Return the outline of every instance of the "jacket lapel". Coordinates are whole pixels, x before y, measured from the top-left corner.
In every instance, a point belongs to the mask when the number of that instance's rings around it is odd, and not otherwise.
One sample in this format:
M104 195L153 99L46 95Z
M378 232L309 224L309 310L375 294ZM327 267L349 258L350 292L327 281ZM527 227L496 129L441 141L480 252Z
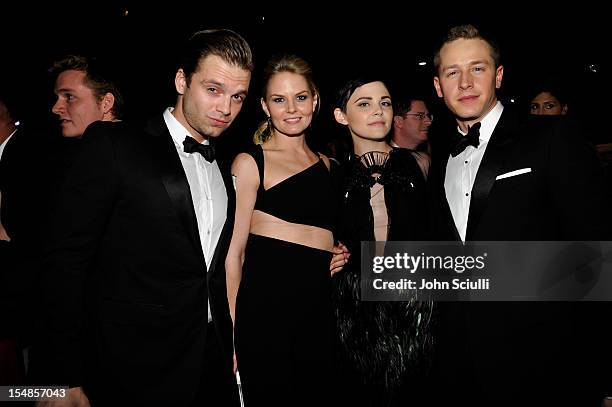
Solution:
M157 161L162 182L170 199L172 206L182 223L196 252L200 258L201 263L206 266L198 231L197 221L192 198L188 182L182 165L171 136L161 115L148 123L146 131L153 136L152 146L157 156Z
M497 176L500 172L510 147L516 139L517 133L515 129L516 122L513 119L512 115L505 110L502 114L499 121L492 134L477 173L472 190L466 235L466 241L470 240L487 205L489 195L494 184Z

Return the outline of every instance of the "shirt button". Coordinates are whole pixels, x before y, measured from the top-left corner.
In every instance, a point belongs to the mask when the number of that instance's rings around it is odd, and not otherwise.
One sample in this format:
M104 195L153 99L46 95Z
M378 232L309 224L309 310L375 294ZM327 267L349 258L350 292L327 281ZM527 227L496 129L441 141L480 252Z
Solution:
M467 160L463 163L468 164L468 161Z
M467 196L469 196L469 193L464 194Z
M207 234L210 235L211 231L209 230L208 229Z

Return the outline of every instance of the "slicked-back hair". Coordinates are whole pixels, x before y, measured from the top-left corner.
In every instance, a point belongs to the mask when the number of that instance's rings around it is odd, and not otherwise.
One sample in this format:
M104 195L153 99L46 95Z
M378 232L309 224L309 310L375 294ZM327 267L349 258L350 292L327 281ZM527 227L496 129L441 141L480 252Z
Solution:
M461 25L453 27L448 31L441 44L437 49L433 59L436 76L439 72L440 64L440 52L443 46L456 40L461 39L479 39L484 41L489 45L490 53L496 68L500 65L500 51L498 46L494 40L488 36L484 34L474 26L470 24L465 25Z
M91 89L98 100L101 100L107 93L111 93L114 97L114 104L111 110L116 119L121 119L124 113L124 98L116 82L113 78L110 68L97 59L78 55L68 55L54 62L49 71L56 79L62 73L69 70L79 71L85 73L85 85Z
M183 71L189 86L193 74L197 72L200 62L210 55L214 55L219 57L228 64L239 67L252 72L254 68L253 57L250 47L244 38L235 32L227 29L212 29L199 31L195 33L188 39L184 45L182 54L180 60L179 66Z

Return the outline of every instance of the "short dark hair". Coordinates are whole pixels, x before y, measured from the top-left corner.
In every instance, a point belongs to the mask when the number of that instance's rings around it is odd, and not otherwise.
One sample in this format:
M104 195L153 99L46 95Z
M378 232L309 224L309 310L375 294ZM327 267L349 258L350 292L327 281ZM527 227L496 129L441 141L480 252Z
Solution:
M200 61L211 55L216 55L228 63L252 72L254 68L252 53L250 47L244 38L232 30L224 29L214 29L212 30L204 30L194 33L185 43L180 60L180 68L182 69L189 85L192 76L198 69Z
M548 93L557 99L562 107L568 105L569 93L567 90L562 87L558 80L548 79L536 85L529 91L528 98L527 102L530 103L536 97L540 94L545 92Z
M427 98L423 96L416 94L411 94L398 92L393 94L393 108L394 116L403 116L407 113L411 111L411 106L414 101L423 101L426 105L430 104Z
M355 91L358 88L369 83L376 82L382 82L386 85L386 81L380 78L371 76L362 76L350 80L343 85L340 89L337 94L336 100L334 108L339 108L341 111L346 112L349 99Z
M88 57L80 55L68 55L56 61L48 71L56 78L63 72L70 70L82 71L85 75L85 83L93 92L100 101L107 93L111 93L114 97L114 104L111 110L115 118L120 119L124 112L124 98L108 66L98 59L94 57Z
M458 39L479 39L484 41L490 46L490 52L496 68L500 65L500 57L501 57L499 48L497 44L492 38L485 34L484 34L474 26L470 24L465 25L461 25L453 27L448 31L441 44L437 49L433 60L436 75L439 73L440 63L440 52L443 46Z

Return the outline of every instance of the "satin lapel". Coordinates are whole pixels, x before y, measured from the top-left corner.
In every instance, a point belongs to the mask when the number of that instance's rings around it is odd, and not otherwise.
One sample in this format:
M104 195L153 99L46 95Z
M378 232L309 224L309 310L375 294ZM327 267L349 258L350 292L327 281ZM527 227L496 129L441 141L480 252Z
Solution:
M146 131L153 136L153 148L157 157L156 161L158 164L162 182L170 199L172 206L177 214L187 233L194 249L200 258L201 262L205 265L205 261L199 236L196 216L189 186L185 173L171 136L166 126L162 116L149 121Z
M487 205L489 195L496 178L499 174L504 162L510 147L517 138L516 123L511 115L504 111L490 139L486 150L478 170L472 190L466 235L466 241L472 240L472 235Z
M229 163L221 161L218 164L224 183L228 198L226 220L217 244L215 250L210 266L208 275L213 274L209 272L216 270L217 264L220 260L224 260L225 254L229 244L233 230L235 210L235 191L231 175ZM223 255L223 259L219 258Z

